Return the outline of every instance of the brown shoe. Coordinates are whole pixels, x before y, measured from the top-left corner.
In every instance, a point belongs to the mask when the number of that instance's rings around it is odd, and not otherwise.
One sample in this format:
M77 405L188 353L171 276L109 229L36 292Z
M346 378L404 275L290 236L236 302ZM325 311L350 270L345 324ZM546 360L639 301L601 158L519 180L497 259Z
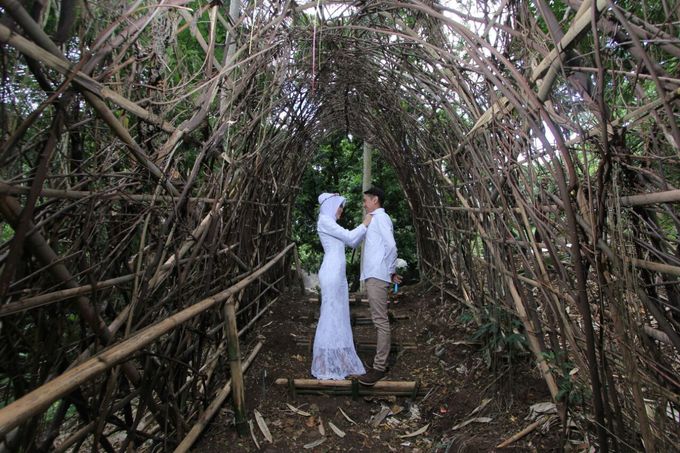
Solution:
M360 384L367 386L373 386L378 381L385 377L385 371L382 371L371 368L366 374L359 376L358 380Z

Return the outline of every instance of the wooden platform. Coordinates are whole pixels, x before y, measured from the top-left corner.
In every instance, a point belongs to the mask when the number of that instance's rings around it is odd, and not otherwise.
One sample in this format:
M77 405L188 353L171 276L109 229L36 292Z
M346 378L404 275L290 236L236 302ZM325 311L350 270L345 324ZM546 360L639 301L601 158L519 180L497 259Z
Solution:
M425 395L428 389L421 385L420 380L410 381L397 381L383 380L379 381L373 386L365 386L360 384L357 379L347 380L328 380L306 379L279 378L274 382L278 385L287 385L292 398L299 394L317 394L350 395L354 398L371 395L372 396L383 395L404 396L413 398Z

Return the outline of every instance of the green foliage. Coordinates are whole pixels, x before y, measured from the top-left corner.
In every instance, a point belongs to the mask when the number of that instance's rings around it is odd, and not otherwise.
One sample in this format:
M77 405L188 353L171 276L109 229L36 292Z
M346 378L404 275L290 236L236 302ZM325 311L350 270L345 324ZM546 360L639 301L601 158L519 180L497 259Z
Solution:
M316 223L318 212L317 196L323 192L337 192L342 194L347 200L343 217L339 222L343 227L351 229L361 222L363 215L362 168L363 164L363 142L340 134L331 136L320 146L302 178L300 192L295 202L293 220L293 235L298 244L302 267L311 272L318 272L323 255L316 231ZM386 195L385 208L393 222L399 257L407 261L409 265L406 280L417 280L417 249L410 211L394 171L380 156L374 149L372 173L374 184L384 190ZM348 248L347 255L348 263L347 267L348 281L357 284L359 275L359 253Z
M556 396L558 401L564 401L571 405L579 405L590 399L589 390L572 376L578 371L573 363L566 356L565 351L560 351L556 353L553 351L543 352L543 357L551 370L552 373L558 376L558 392Z
M463 310L461 314L459 315L458 320L462 324L467 326L469 324L474 321L474 317L471 311L469 310Z
M0 226L0 243L4 243L8 241L13 237L14 233L14 231L10 225L5 223L1 223Z
M528 355L528 345L526 337L523 332L523 326L520 320L511 312L498 306L487 306L481 312L482 322L472 337L473 341L480 342L484 359L488 367L493 370L497 370L503 365L508 366Z

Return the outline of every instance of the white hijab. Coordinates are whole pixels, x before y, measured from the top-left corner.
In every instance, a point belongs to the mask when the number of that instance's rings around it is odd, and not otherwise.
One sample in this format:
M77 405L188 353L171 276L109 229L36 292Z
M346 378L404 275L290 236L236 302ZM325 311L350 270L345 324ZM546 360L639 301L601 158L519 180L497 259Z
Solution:
M336 219L336 215L338 207L345 204L345 198L337 194L329 193L323 193L317 198L320 205L319 218L323 215L331 218L335 223Z

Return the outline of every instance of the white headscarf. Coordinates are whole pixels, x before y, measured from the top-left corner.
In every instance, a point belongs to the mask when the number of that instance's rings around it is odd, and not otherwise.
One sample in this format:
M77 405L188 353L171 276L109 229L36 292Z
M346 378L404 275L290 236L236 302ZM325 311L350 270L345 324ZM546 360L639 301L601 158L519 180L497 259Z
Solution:
M345 204L345 198L337 194L329 193L322 193L318 198L318 202L320 203L320 207L319 216L324 215L330 217L334 221L336 221L336 215L338 207Z

